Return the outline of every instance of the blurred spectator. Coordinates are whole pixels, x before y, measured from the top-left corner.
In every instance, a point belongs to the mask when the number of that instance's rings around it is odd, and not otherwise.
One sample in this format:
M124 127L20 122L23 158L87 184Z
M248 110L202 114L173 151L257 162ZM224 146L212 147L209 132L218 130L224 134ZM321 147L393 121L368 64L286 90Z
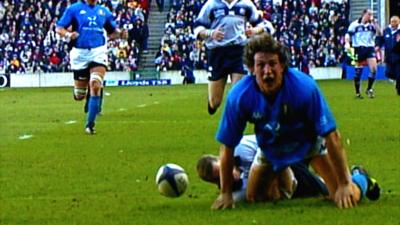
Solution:
M264 18L269 19L274 25L276 29L276 37L290 47L294 47L296 65L300 68L307 58L310 67L338 65L343 57L344 35L349 24L348 20L349 12L348 0L254 0ZM68 46L54 33L54 24L67 7L78 0L32 0L28 1L14 0L1 0L0 5L0 39L1 59L0 64L4 69L20 72L52 72L54 68L50 64L49 60L53 49L57 49L57 55L60 60L58 71L69 71L68 56ZM162 70L174 69L181 70L182 62L189 58L195 69L207 69L208 65L206 52L202 42L193 38L193 21L206 0L171 0L171 7L168 14L164 35L160 44L160 52L157 56L162 56ZM147 22L150 0L99 0L99 2L109 7L121 27L132 29L139 19L146 28L141 30L142 34L138 37L130 35L129 45L125 50L127 54L125 58L120 58L118 63L110 62L109 70L113 70L124 68L136 68L130 64L137 64L139 60L138 49L147 50L148 32ZM15 53L20 66L10 65ZM118 59L117 53L109 59ZM319 48L323 45L328 45L324 50ZM161 54L165 49L169 49L166 53ZM116 51L120 43L116 43Z
M147 46L149 34L149 30L148 27L141 18L137 17L136 20L131 29L129 29L129 35L128 42L130 43L134 40L138 45L140 50L146 52L147 52Z

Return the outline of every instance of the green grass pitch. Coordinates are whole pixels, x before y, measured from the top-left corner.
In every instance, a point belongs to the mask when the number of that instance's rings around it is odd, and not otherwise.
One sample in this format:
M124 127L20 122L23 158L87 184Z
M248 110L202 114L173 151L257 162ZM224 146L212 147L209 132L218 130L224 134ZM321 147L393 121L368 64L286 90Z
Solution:
M237 204L235 210L221 211L211 211L210 207L218 192L215 187L200 181L195 172L196 161L204 153L218 154L219 144L215 141L214 136L222 110L212 117L206 111L207 85L148 87L125 87L105 88L110 95L105 97L103 115L97 119L97 135L89 136L84 133L83 102L73 102L71 88L0 89L0 225L30 224L35 225L53 224L57 225L160 224L164 225L193 224L204 225L241 224L245 225L264 224L295 224L299 225L320 224L360 224L375 225L387 224L400 225L400 97L395 94L394 85L382 80L376 84L376 99L354 100L352 81L342 80L330 81L318 81L335 115L348 156L349 164L362 164L377 178L383 189L381 199L375 203L365 200L356 209L340 210L333 203L319 199L301 199L251 205ZM186 169L191 183L187 191L181 198L171 199L161 196L156 189L155 175L159 166L169 162L178 164ZM247 131L251 133L251 125Z

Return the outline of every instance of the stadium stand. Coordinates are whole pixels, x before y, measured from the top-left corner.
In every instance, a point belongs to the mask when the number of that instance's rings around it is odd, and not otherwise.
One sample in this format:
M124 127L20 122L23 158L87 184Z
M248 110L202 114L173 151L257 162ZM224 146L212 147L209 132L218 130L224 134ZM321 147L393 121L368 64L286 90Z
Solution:
M344 43L344 36L348 26L349 10L349 6L346 0L325 1L311 0L257 0L255 3L263 17L271 21L277 29L275 37L290 47L291 59L291 67L297 67L303 71L308 73L310 67L320 67L337 66L340 62L344 60L344 52L342 47ZM184 0L173 0L172 6L168 15L164 36L161 41L160 50L155 61L158 70L174 70L189 65L197 69L207 69L207 62L206 51L202 42L196 40L193 36L193 22L204 1Z
M255 3L264 17L272 22L277 29L276 37L290 47L291 57L291 65L308 73L309 67L317 67L336 66L344 59L343 45L349 17L349 8L347 0L333 0L329 1L311 0L257 0ZM9 73L42 72L62 72L69 71L68 43L64 42L55 32L55 23L67 6L77 1L75 0L5 0L0 2L0 70ZM193 35L193 23L201 7L206 0L168 0L169 11L167 15L164 33L161 39L159 50L154 59L155 66L159 71L176 70L187 67L198 69L208 69L206 50L202 41L196 40ZM148 0L99 0L100 4L106 5L116 17L120 27L129 30L130 38L126 41L116 40L108 42L109 52L109 71L135 71L139 68L140 54L147 51L147 41L150 32L147 23L149 14L150 4Z
M5 0L0 2L0 70L9 73L42 72L62 72L69 71L68 43L64 42L55 31L55 23L69 5L78 0ZM128 41L116 40L108 42L109 52L109 70L114 71L132 71L137 70L140 57L140 52L146 48L146 43L148 36L147 21L149 5L148 0L99 0L99 3L107 6L117 19L118 26L126 29L132 34Z

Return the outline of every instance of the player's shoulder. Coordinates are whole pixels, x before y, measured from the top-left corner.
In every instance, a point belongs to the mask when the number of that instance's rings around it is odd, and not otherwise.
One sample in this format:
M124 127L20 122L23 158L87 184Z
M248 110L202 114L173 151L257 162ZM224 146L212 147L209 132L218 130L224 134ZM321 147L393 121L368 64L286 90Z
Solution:
M293 68L289 68L287 72L288 76L295 79L295 81L300 83L301 84L307 83L312 84L316 83L315 82L314 78L310 75L307 74L303 72Z
M359 19L352 21L349 26L349 28L354 28L360 25L360 23Z
M241 101L242 99L246 99L249 100L251 96L255 94L256 92L256 87L255 76L251 75L245 75L232 87L228 95L228 100L233 101L231 100L237 101Z
M204 3L203 8L210 8L217 7L221 4L223 4L221 0L208 0Z
M74 10L83 9L85 6L85 4L79 1L77 2L72 4L68 7L70 10Z
M292 90L295 90L302 93L302 95L307 93L311 93L315 90L318 89L317 86L316 82L312 76L304 73L296 69L289 68L287 73L285 82L287 85L286 87Z
M251 75L245 75L232 87L231 92L240 93L244 92L250 89L254 86L255 78L255 76Z

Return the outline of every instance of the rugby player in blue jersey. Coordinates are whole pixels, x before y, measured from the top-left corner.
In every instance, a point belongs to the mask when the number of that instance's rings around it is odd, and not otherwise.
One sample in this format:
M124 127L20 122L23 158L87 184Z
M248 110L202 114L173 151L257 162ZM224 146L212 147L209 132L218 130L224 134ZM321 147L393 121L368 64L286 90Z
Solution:
M356 96L357 99L361 99L363 98L360 91L361 82L361 78L364 65L368 65L370 72L368 76L368 84L367 88L365 92L370 99L375 97L373 86L376 76L377 67L377 63L375 51L375 39L376 35L381 36L381 31L379 25L374 21L372 11L368 9L363 10L361 18L354 21L349 25L347 33L345 37L345 48L348 52L352 45L354 52L356 56L356 60L354 81Z
M89 88L90 95L88 105L87 119L85 127L85 132L89 134L95 134L95 120L99 110L101 100L100 98L102 86L108 63L106 37L104 33L104 29L110 38L117 38L119 37L126 38L127 33L119 30L111 12L107 8L97 4L97 0L88 0L75 3L68 7L58 22L56 30L60 35L71 42L72 48L70 55L71 68L74 74L74 100L84 100ZM71 26L73 31L68 31Z
M244 46L248 37L265 32L273 33L274 29L271 23L263 19L259 13L256 7L251 0L208 0L202 8L195 21L194 30L195 36L201 39L205 40L205 44L208 51L208 63L211 74L209 78L208 93L208 114L213 115L222 102L225 86L227 82L227 78L230 74L232 83L235 83L246 73L242 59Z
M321 178L310 172L308 165L304 162L300 162L286 168L279 173L268 190L266 190L261 194L260 198L264 198L267 201L273 201L281 199L286 199L308 197L327 196L328 192L324 182ZM245 135L234 149L234 156L233 183L232 194L234 202L244 201L246 198L246 191L248 178L250 169L257 152L258 146L255 135ZM202 180L215 184L220 188L220 181L219 177L220 167L220 162L219 157L212 155L203 155L198 161L196 170L199 176Z
M232 208L234 204L232 194L234 155L233 149L238 145L248 122L254 124L254 130L259 148L250 171L247 188L246 198L248 202L264 201L259 199L257 193L261 190L269 188L273 179L264 179L276 176L280 171L288 166L308 159L315 172L322 177L325 182L329 192L329 198L335 202L339 208L352 208L360 201L362 196L368 195L374 200L379 197L379 187L375 180L371 179L365 171L358 166L351 176L347 163L346 154L332 114L315 81L309 76L297 70L288 68L287 48L267 34L262 34L252 38L246 46L245 53L246 63L253 75L245 77L235 84L229 93L216 137L221 144L220 153L220 194L212 205L214 209Z

